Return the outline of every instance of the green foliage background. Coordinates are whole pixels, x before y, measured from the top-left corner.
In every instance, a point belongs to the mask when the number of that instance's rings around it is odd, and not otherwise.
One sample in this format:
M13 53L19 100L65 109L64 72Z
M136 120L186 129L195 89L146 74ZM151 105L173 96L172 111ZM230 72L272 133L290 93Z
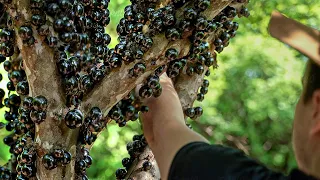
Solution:
M205 97L205 101L196 104L204 107L204 115L197 122L189 120L196 131L204 135L213 143L220 143L242 149L249 155L273 169L286 173L296 165L291 146L291 133L294 108L301 90L301 81L306 58L285 45L270 37L267 32L267 27L271 12L276 9L282 12L290 17L315 28L320 28L320 1L316 0L261 0L252 1L248 7L251 11L251 16L246 19L235 19L241 26L235 39L231 40L230 44L219 56L219 68L211 73L209 93ZM134 122L123 128L111 123L98 139L91 152L94 162L88 173L90 179L115 179L114 173L116 169L121 167L121 160L128 155L126 151L126 143L130 141L134 134L142 133L138 122ZM111 23L106 30L113 38L111 46L114 46L117 42L116 26L123 14L124 7L129 4L129 0L113 0L110 5ZM9 157L8 148L0 141L0 165L5 164ZM2 67L4 79L0 84L1 88L6 88L7 77ZM0 137L4 137L7 133L3 129L0 133ZM3 117L4 110L0 110L0 118ZM2 118L1 121L6 121Z

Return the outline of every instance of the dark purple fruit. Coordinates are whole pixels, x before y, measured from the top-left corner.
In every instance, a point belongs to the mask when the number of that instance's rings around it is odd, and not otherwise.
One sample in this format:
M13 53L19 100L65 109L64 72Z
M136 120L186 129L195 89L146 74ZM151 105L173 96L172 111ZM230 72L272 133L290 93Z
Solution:
M40 26L45 24L46 19L45 15L35 14L33 14L31 18L31 20L32 24L36 26Z
M203 65L199 64L198 63L195 67L195 72L200 75L204 72L204 68Z
M220 45L216 47L215 50L219 53L221 53L224 49L224 45Z
M176 28L170 28L172 29L167 29L165 33L166 38L170 41L174 41L180 38L181 34L179 32Z
M64 151L63 156L61 162L62 162L62 166L64 166L70 163L71 161L72 156L71 153L70 153L66 151Z
M87 155L89 156L84 156L84 160L86 163L86 168L88 168L92 165L92 161L93 161L91 156Z
M57 162L55 158L51 155L49 154L47 154L42 157L42 162L46 169L51 170L57 167Z
M204 100L204 94L200 93L198 93L197 96L197 101L201 101L200 102Z
M10 80L7 84L7 89L10 91L15 91L15 87L13 82L11 81Z
M197 19L195 25L196 29L200 31L205 30L207 28L208 24L208 22L205 18L201 17Z
M202 85L204 87L208 87L209 85L209 80L205 79L204 78Z
M87 166L85 161L83 160L78 161L76 163L76 168L75 166L76 172L77 172L81 174L83 174L86 170L86 166Z
M21 169L22 176L23 175L26 177L32 177L33 176L35 171L35 167L34 167L31 165L24 164Z
M45 111L47 109L48 103L47 99L44 96L40 95L33 98L33 100L32 105L33 103L33 108L36 110L41 111Z
M35 153L31 152L33 151L29 152L29 150L25 148L24 149L20 156L21 156L21 162L28 164L32 163L32 161L34 161L36 157Z
M190 32L192 30L193 26L191 22L192 21L184 20L180 22L179 25L179 26L183 33L184 32Z
M184 11L184 15L185 19L190 20L192 20L196 18L197 17L197 13L194 9L190 8L186 8Z
M8 145L9 146L13 144L14 142L14 140L12 136L10 135L9 135L4 138L3 139L4 144Z
M122 160L122 164L125 168L129 168L132 162L130 158L125 158Z
M30 114L30 117L33 122L37 124L39 124L43 122L44 122L44 121L46 118L46 113L47 112L43 111L32 110Z
M60 13L61 11L61 9L60 9L58 4L54 3L50 3L47 8L47 13L52 16L53 16Z
M131 71L132 75L136 77L141 75L145 72L146 68L145 64L141 63L137 63L137 65L136 63Z
M126 123L128 122L124 121L122 121L118 123L119 128L120 127L122 127L126 126Z
M101 108L95 107L91 108L91 109L89 113L89 115L92 119L96 120L100 120L101 119L103 115L100 109Z
M16 107L20 106L21 100L20 96L19 96L15 94L11 94L9 97L9 104L13 106L17 106Z
M15 122L11 121L6 125L6 130L8 131L12 131L15 127Z
M243 6L241 9L239 15L240 13L240 17L241 16L249 17L250 15L250 14L249 10L245 7Z
M4 61L3 64L3 66L5 70L5 71L9 72L10 71L12 66L11 62L7 60L8 61Z
M32 107L33 103L31 102L33 102L33 98L31 97L25 97L22 103L23 104L23 108L28 109L30 110Z
M28 95L29 93L29 86L27 81L20 81L17 85L17 93L20 95Z
M18 31L19 34L22 40L26 40L30 39L33 33L32 28L29 26L21 26Z
M195 116L195 112L194 108L187 108L185 111L185 115L191 118L193 118Z
M0 63L3 63L6 59L6 57L1 54L0 55Z
M122 179L126 176L127 172L125 169L119 168L121 169L117 169L115 174L116 176L116 178L121 179Z
M81 111L77 109L72 109L74 110L71 110L66 114L65 119L65 123L70 129L74 129L78 127L82 126L83 122L83 115Z
M146 161L143 163L143 167L144 171L147 171L151 169L152 167L152 165L150 161Z
M194 75L194 68L190 66L191 67L188 67L186 71L187 75L192 76Z
M145 85L146 86L142 86L139 91L139 96L143 98L147 98L151 97L152 93L152 89L149 87Z
M209 69L208 69L205 74L205 76L210 76L211 73Z
M167 50L165 54L165 56L169 59L167 60L172 60L177 59L179 54L177 50L173 48L171 48Z
M208 92L208 87L201 87L200 92L203 94L207 94Z
M199 117L200 116L203 114L203 109L200 107L196 107L194 108L195 112L195 116Z
M210 5L210 0L196 0L194 4L196 9L200 11L203 11L207 9Z
M210 33L216 31L217 27L216 23L212 22L209 22L206 28L206 32Z

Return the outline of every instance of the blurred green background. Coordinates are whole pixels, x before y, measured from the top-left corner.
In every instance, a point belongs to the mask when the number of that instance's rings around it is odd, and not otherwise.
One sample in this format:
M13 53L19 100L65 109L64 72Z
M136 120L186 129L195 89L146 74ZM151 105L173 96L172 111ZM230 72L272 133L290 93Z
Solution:
M197 121L190 121L196 131L202 134L213 143L219 143L241 149L247 154L270 167L285 173L296 166L291 146L291 133L295 104L298 99L301 89L301 78L304 69L306 58L285 45L270 37L267 32L267 27L271 12L276 9L292 18L315 28L320 28L320 1L316 0L263 0L251 1L248 7L251 11L251 16L247 18L235 19L241 26L235 39L231 40L230 44L219 56L219 68L211 73L209 93L205 97L204 101L196 104L204 107L204 115ZM91 152L94 161L88 172L89 179L115 179L114 173L116 169L121 167L121 159L128 156L126 149L126 143L130 141L133 135L141 133L139 122L134 122L123 128L119 128L114 124L109 125L107 130L102 133L96 142ZM124 7L129 4L129 0L113 0L110 5L111 23L106 30L113 38L111 46L116 45L117 37L115 30L117 23L122 16ZM3 165L9 157L8 148L0 141L0 164ZM7 78L2 67L4 79L0 84L2 88L6 87ZM0 132L1 137L5 136L6 132L4 130ZM3 117L4 110L0 110L0 117Z

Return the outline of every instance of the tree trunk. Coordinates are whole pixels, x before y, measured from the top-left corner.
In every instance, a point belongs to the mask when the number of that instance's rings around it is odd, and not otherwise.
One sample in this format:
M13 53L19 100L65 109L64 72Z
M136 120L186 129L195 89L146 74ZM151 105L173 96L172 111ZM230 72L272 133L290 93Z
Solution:
M19 50L16 49L14 57L22 57L23 61L23 68L26 73L29 85L29 96L33 97L41 95L47 98L48 102L47 115L45 121L35 126L35 137L33 146L36 148L37 155L36 166L36 179L76 179L75 163L77 159L79 128L74 129L70 129L65 125L64 118L66 114L70 109L66 104L65 90L62 85L62 81L57 69L55 53L56 49L49 47L44 41L44 37L39 35L35 26L32 26L35 43L30 46L24 45L23 41L19 35L19 28L23 25L30 25L32 11L30 8L30 0L12 0L12 3L7 5L7 11L11 17L12 21L12 27L16 32L15 38L16 44ZM106 117L112 108L138 85L144 82L149 75L153 73L156 68L170 63L164 58L167 50L173 48L177 50L180 58L186 57L193 45L188 38L189 35L181 39L174 41L169 41L163 33L152 37L154 44L143 56L143 60L146 66L146 71L137 77L129 78L128 72L134 65L134 63L124 65L106 75L101 82L96 85L90 92L86 93L79 108L86 116L92 107L99 107ZM198 90L209 67L205 66L204 73L192 76L186 74L186 66L174 80L175 86L180 98L181 103L184 110L193 106L193 102L196 100ZM128 172L127 178L140 179L160 179L160 173L150 148L146 147L144 151L135 161ZM60 148L70 152L73 158L68 166L59 166L52 170L47 170L42 163L42 157L56 148ZM200 14L208 19L212 19L226 7L230 5L239 10L248 1L216 0L211 0L211 6ZM215 47L211 42L220 35L219 30L207 37L206 41L210 43L210 53L216 55ZM142 171L142 161L147 155L154 166L150 171ZM186 3L183 7L178 9L176 14L178 20L182 18L183 14L183 8L191 6L191 3ZM49 33L58 36L52 27L53 19L47 16L47 24L49 24ZM162 0L158 2L157 7L162 7L172 2L168 0ZM142 31L147 34L150 31L149 24L146 24ZM93 145L86 145L89 148Z

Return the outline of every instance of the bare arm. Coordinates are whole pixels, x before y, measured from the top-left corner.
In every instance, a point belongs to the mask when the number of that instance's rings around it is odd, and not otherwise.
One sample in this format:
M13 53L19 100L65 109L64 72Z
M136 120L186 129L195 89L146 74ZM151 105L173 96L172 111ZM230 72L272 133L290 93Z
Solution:
M154 154L157 162L159 166L162 179L167 179L171 164L175 155L179 150L181 148L188 143L197 141L202 142L208 142L205 138L193 131L188 128L185 124L183 111L177 94L170 78L169 79L165 73L161 78L160 82L162 86L163 90L162 95L157 98L151 98L145 101L145 104L150 108L149 112L142 115L143 125L144 134L146 138L148 143Z

